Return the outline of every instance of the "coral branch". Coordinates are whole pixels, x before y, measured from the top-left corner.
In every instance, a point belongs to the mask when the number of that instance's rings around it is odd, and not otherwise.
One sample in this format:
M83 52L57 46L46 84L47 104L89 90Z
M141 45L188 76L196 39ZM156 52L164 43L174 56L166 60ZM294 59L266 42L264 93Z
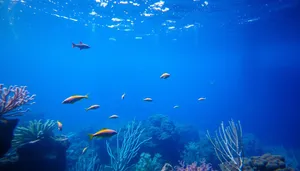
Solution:
M141 129L141 123L140 121L137 125L134 120L133 122L129 123L128 122L127 128L122 131L124 134L123 141L120 148L119 143L119 134L121 131L117 134L117 147L115 151L112 151L108 142L106 140L107 151L110 157L111 162L111 166L107 166L110 168L114 171L125 171L129 170L132 166L129 166L131 159L132 159L137 155L139 150L141 146L142 145L151 139L151 137L146 139L141 140L141 135L142 135L145 129Z
M4 85L2 84L0 84L0 119L1 117L10 116L18 116L23 114L24 113L29 111L29 108L25 109L22 109L22 106L27 104L30 105L34 103L33 101L36 95L34 94L30 96L28 91L25 89L28 87L24 86L11 86L8 88L4 87Z
M214 148L215 152L217 156L220 161L228 171L233 171L233 170L229 168L233 167L236 171L241 171L243 167L243 160L244 156L243 155L242 134L242 128L239 120L237 124L232 120L230 122L229 120L229 124L230 125L225 128L223 122L221 124L218 131L216 131L216 137L213 139L210 135L208 131L207 132L207 137L210 141ZM230 165L232 166L230 167L226 167Z

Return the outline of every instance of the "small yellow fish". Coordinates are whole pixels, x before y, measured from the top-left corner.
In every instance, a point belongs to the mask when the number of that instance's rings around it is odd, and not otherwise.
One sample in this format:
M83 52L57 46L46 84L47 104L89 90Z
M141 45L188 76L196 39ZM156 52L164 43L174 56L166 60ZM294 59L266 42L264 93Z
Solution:
M174 108L180 108L178 107L180 106L176 105L172 108L176 109Z
M82 151L82 155L85 153L88 148L89 147L85 147Z
M159 77L162 79L166 79L170 77L170 74L168 73L164 73Z
M111 129L104 128L102 129L97 132L93 134L88 134L90 140L91 140L95 137L96 138L109 138L118 133L116 131Z
M153 101L152 98L146 97L148 98L144 98L143 100L148 102L152 102Z
M112 115L108 118L111 119L115 119L119 117L118 115Z
M93 105L85 109L87 111L97 109L101 106L99 105Z
M198 98L198 101L201 101L206 100L206 97L202 97Z
M74 104L74 103L83 99L88 99L88 95L73 95L75 96L71 96L65 99L62 103L63 104Z
M62 127L63 127L62 123L59 121L57 121L58 130L61 131L62 131Z
M126 94L124 92L121 97L122 101L124 99Z

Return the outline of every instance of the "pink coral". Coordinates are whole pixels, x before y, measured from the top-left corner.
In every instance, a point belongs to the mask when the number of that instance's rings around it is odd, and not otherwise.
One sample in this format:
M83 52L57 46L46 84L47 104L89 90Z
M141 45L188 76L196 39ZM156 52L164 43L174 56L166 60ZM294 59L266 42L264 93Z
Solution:
M212 167L210 163L206 164L206 162L204 158L201 162L201 165L199 166L197 166L197 162L193 162L193 163L189 165L184 165L186 164L182 161L179 162L180 166L176 166L175 169L177 171L213 171Z
M26 86L19 86L21 87L15 86L11 86L8 88L4 87L1 83L0 85L0 118L6 116L14 116L19 115L28 111L30 109L27 109L23 110L22 107L23 105L27 104L33 100L34 100L35 96L36 95L33 95L29 96L29 92L26 90Z

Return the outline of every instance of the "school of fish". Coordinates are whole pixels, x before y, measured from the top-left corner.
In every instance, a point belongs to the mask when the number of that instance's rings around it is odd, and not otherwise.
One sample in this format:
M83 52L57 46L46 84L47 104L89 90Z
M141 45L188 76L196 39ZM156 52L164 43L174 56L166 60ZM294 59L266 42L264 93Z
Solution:
M91 140L95 138L99 138L100 139L105 138L109 138L117 134L117 131L107 128L103 128L101 129L95 133L92 133L88 134L89 139ZM63 100L62 104L73 104L84 99L88 99L88 94L84 95L73 95L69 97L68 97L64 100ZM72 43L72 47L75 48L79 48L80 50L84 49L88 49L91 47L90 46L81 42L78 44ZM86 108L85 107L85 111L95 110L101 107L97 104L94 104L90 106ZM160 79L168 79L171 75L168 73L163 73L160 77ZM63 124L59 121L57 121L58 130L61 131L62 131ZM153 99L150 97L145 97L143 100L143 101L148 102L153 102ZM119 116L115 114L112 115L107 118L111 119L115 119L119 118ZM88 147L88 146L82 149L82 155L87 151ZM198 101L201 101L206 100L206 97L200 97L199 96ZM121 100L124 100L126 95L126 93L123 93L121 96ZM180 106L177 105L173 106L174 109L179 108L179 107Z

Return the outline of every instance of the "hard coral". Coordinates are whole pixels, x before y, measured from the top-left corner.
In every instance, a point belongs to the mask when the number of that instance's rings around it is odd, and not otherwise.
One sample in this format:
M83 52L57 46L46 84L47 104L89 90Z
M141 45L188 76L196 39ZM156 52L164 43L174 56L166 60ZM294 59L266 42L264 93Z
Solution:
M292 171L295 169L289 168L286 167L286 166L284 157L277 155L265 154L261 156L256 156L249 158L245 159L244 164L243 171ZM224 163L220 164L221 171L225 171L229 170L225 168L228 168L232 171L236 171L237 170L233 167L230 166L233 164L228 163Z

